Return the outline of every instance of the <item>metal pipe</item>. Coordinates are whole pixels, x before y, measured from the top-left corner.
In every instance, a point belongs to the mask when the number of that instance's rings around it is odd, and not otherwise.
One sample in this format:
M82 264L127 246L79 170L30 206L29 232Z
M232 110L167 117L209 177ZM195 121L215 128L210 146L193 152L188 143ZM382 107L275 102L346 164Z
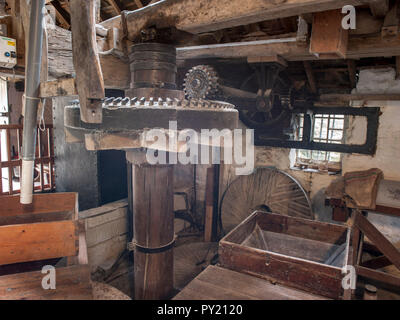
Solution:
M32 204L33 185L34 165L36 144L37 132L37 113L39 101L39 91L42 53L43 31L43 11L45 0L31 1L30 25L29 30L29 40L27 54L28 61L26 71L25 109L24 116L22 162L21 189L20 204Z

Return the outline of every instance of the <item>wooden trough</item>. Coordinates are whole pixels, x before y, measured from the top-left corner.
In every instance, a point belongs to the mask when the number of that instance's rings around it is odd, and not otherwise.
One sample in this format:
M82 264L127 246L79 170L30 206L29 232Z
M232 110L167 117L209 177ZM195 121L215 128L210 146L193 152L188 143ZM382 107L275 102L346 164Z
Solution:
M347 227L304 219L285 216L277 214L256 211L221 240L219 249L220 265L225 268L255 276L301 290L333 299L349 299L352 291L343 289L342 284L343 277L342 268L346 265L352 265L351 229Z
M19 203L19 196L6 196L0 198L0 299L91 299L92 295L90 283L90 271L87 264L87 256L84 229L78 224L78 208L77 201L78 195L74 193L50 193L48 194L35 194L31 205L24 206ZM61 267L56 269L56 281L57 285L55 290L44 290L42 286L42 280L45 275L41 273L42 267L46 265L64 265ZM65 264L60 263L61 258L67 258Z

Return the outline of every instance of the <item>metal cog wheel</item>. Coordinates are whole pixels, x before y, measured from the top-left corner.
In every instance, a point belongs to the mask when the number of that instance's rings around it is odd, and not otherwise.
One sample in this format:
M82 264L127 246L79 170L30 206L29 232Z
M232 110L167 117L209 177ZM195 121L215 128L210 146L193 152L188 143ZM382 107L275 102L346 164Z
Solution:
M235 106L227 102L211 100L197 99L182 99L174 98L176 99L166 98L153 98L153 97L146 99L145 97L139 98L140 97L128 98L129 97L123 98L116 98L115 97L104 99L102 107L108 109L114 109L131 107L134 108L156 107L171 108L188 108L221 109L226 109L231 110L235 109ZM79 104L79 100L77 102L72 104Z
M198 65L189 70L185 75L184 84L183 83L185 95L189 98L195 98L200 99L211 98L215 96L218 91L218 77L217 73L213 67L208 65Z

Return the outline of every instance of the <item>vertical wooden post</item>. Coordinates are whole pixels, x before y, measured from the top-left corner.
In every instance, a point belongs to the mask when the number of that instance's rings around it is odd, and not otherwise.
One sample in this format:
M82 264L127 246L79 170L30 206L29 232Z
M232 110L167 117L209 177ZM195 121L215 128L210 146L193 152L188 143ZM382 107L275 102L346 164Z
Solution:
M132 182L134 225L134 242L135 246L134 255L135 299L138 300L166 299L171 297L173 286L173 256L174 234L173 189L173 166L169 165L151 165L144 163L132 165Z
M211 242L212 240L213 229L213 225L214 193L214 167L207 168L206 185L205 206L205 210L204 233L204 241L207 242Z

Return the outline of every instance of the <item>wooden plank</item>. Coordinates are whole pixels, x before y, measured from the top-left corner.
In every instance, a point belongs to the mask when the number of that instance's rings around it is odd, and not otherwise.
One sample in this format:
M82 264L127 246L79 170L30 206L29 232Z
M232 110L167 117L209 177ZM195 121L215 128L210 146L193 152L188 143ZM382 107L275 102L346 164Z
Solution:
M376 18L384 18L388 12L389 10L389 0L371 0L369 4L372 15Z
M330 101L341 102L356 101L360 100L365 101L399 101L400 99L400 94L321 94L320 97L320 101Z
M250 300L324 300L325 298L297 290L278 285L271 284L270 282L251 276L215 266L210 266L184 288L174 299L175 300L227 300L241 299Z
M219 249L220 265L222 267L268 280L287 286L319 295L334 299L340 299L343 293L341 285L341 269L336 267L329 266L301 259L273 253L268 251L263 251L245 247L235 244L221 241Z
M33 214L59 212L75 212L77 205L77 193L51 193L49 194L34 194L33 199L33 203L29 205L21 205L19 200L19 196L7 196L1 198L2 206L0 213L1 217L23 214Z
M204 241L207 242L211 242L212 240L212 235L213 229L212 231L213 209L213 199L214 183L213 185L214 179L214 171L213 167L207 169L206 185L205 206L206 204L205 212L204 235Z
M41 82L40 87L40 97L43 98L49 98L59 96L77 95L77 93L75 85L75 79L73 78L62 78L54 80L51 81Z
M128 205L128 201L127 199L124 199L109 203L97 208L94 208L82 211L79 212L79 219L89 219L97 216L101 216L108 213L111 213L115 211L120 208L126 208Z
M263 56L259 57L251 56L247 58L247 62L250 64L255 63L272 63L274 62L286 67L288 66L287 61L280 56L278 55L274 55L272 56Z
M89 300L93 299L90 281L90 271L88 265L76 265L68 267L56 269L56 289L52 290L45 290L42 286L42 280L46 274L41 274L41 270L37 271L9 275L0 277L0 300Z
M77 91L79 95L81 116L82 121L89 123L102 123L102 106L101 99L105 98L104 82L97 48L94 11L94 0L83 1L77 0L70 0L71 20L73 59L76 76Z
M118 209L119 211L123 213L122 217L97 226L86 230L86 234L87 244L90 247L102 242L110 240L124 234L128 233L128 225L126 213L126 210Z
M268 56L276 54L281 56L287 61L319 60L318 57L310 53L308 48L298 44L297 38L283 38L285 39L264 40L218 44L183 47L177 48L177 60L189 59L222 58L246 58L249 56ZM357 59L369 57L374 57L395 56L400 55L400 39L397 38L389 41L384 40L379 36L373 35L363 36L354 35L349 38L348 48L346 57L349 59ZM339 57L323 57L329 59L336 59Z
M263 230L267 231L283 233L288 235L300 237L307 239L329 243L336 244L341 244L345 242L347 234L347 228L343 226L305 219L301 218L284 216L279 214L265 213L261 212L257 214L257 222Z
M118 4L115 0L108 0L108 1L111 5L117 15L120 15L121 13L121 9Z
M143 6L142 2L140 1L142 0L134 0L135 3L138 8L142 8Z
M9 264L21 262L34 261L54 258L68 256L73 256L78 253L77 234L77 228L74 221L60 221L58 222L49 222L30 224L6 226L0 226L0 242L2 245L0 248L0 264Z
M128 12L126 16L129 40L133 40L139 37L140 31L154 25L161 25L166 28L175 26L179 29L192 33L200 33L207 32L274 19L296 16L306 13L336 9L341 8L345 5L360 5L365 3L365 1L357 0L286 0L282 1L268 0L199 0L197 1L159 1L159 2L136 11ZM118 18L110 21L103 22L103 26L116 25Z
M321 58L328 57L332 55L338 58L344 58L347 52L348 38L348 30L342 29L342 20L343 18L341 10L332 10L334 11L329 11L314 13L311 39L310 44L310 52L317 55Z
M10 130L6 130L6 146L7 158L10 162L11 160L11 145L10 134ZM12 195L13 193L13 184L12 180L13 172L11 167L12 166L8 167L8 178L9 190L9 194Z
M348 68L349 78L351 86L351 88L356 88L356 83L357 85L356 78L356 64L355 60L347 60L347 64Z
M71 18L69 13L63 8L59 2L60 1L55 0L50 2L54 7L56 9L57 17L61 23L65 27L68 29L70 28L70 24Z
M388 258L384 256L378 256L380 257L373 258L366 261L362 262L361 266L366 268L373 269L378 269L383 268L392 264Z
M306 74L311 90L312 93L317 93L317 86L316 84L314 75L311 64L309 61L304 61L303 63Z
M58 221L73 220L73 211L56 212L36 213L24 213L16 215L10 215L6 216L0 215L0 226L12 225L19 224L25 224L32 223L45 222Z
M400 253L398 249L370 222L363 216L359 212L355 212L355 220L354 222L356 227L357 227L367 236L369 240L373 242L380 251L400 270Z
M400 287L400 278L387 273L386 273L379 271L370 269L360 266L355 266L357 274L360 276L364 277L385 283L391 285L398 287Z

